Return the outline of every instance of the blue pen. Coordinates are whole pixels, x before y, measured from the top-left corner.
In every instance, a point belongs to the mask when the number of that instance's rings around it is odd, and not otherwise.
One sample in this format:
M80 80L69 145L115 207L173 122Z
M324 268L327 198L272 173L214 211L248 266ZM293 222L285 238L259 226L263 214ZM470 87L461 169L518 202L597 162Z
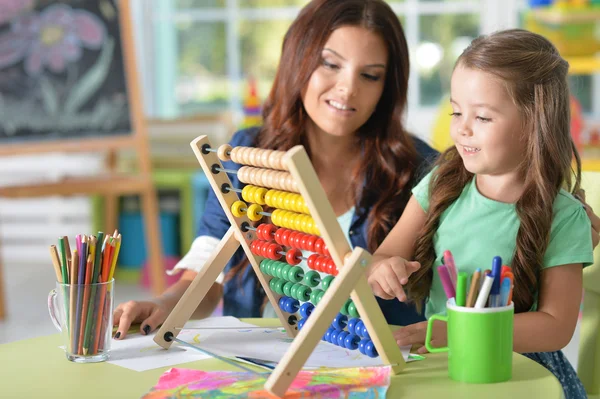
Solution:
M511 282L510 278L506 277L502 280L500 291L500 300L501 302L499 306L507 306L508 304L508 297L510 292L511 286Z
M494 279L490 293L490 307L497 307L501 306L500 303L500 292L501 278L502 260L500 256L494 256L492 263L492 270L491 275Z

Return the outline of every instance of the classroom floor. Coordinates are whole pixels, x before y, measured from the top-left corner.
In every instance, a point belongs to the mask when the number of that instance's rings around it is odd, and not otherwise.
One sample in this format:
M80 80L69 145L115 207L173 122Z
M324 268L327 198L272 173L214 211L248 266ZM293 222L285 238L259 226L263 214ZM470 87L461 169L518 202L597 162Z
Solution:
M53 269L47 265L32 265L4 264L4 279L6 286L7 318L0 322L0 344L25 339L58 333L50 319L47 308L47 298L49 291L53 289L55 278ZM115 289L115 304L130 300L140 300L149 298L151 294L139 285L116 284ZM577 364L579 335L579 322L570 344L564 350L565 354L575 368Z

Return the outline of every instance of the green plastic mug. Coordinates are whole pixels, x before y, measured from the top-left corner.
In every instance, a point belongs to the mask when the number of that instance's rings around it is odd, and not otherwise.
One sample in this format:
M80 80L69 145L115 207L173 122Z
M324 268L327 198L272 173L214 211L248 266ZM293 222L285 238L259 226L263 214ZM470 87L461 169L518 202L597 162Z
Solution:
M447 316L434 315L429 318L428 322L425 345L430 353L448 352L448 361L449 375L452 380L469 383L492 383L508 381L512 376L513 323L514 311L512 302L509 306L490 308L483 308L479 309L456 306L454 300L448 300L447 305ZM447 336L448 346L440 348L432 347L430 343L434 319L447 322Z

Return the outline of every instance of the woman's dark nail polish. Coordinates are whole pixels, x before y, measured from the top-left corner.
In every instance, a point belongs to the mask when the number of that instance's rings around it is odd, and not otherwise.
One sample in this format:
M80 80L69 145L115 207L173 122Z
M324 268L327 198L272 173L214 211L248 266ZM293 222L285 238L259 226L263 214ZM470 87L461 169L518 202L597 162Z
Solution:
M150 327L149 325L145 325L143 329L144 333L147 335L150 331Z
M119 339L121 334L120 332L117 332L114 337L115 339Z

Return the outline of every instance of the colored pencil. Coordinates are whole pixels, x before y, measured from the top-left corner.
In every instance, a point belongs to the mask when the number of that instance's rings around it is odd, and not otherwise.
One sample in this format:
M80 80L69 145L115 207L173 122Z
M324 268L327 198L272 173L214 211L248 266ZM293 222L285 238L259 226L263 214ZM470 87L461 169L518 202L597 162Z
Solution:
M61 283L63 282L63 278L61 268L61 264L56 246L51 244L50 249L51 258L57 281L57 282Z
M81 308L81 322L79 327L80 331L78 350L79 353L83 353L83 355L87 355L87 348L84 348L85 335L86 329L87 316L89 305L90 289L89 285L91 284L92 276L92 269L93 265L91 253L87 258L86 266L85 279L85 284L83 288L84 293L83 296L83 300Z
M76 315L75 315L77 292L77 265L79 257L78 256L78 251L75 249L73 252L71 260L70 285L70 320L69 320L71 328L70 330L71 334L71 353L76 353L77 347Z
M479 282L481 275L481 270L477 269L472 276L471 281L470 287L466 303L467 308L468 307L473 307L475 303L479 290L480 283Z

